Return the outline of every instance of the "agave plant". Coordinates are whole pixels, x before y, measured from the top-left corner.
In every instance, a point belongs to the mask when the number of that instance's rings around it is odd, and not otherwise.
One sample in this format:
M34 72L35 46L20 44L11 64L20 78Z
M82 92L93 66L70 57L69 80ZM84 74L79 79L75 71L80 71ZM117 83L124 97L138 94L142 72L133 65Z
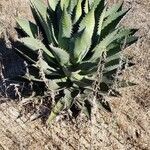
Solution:
M129 10L122 10L122 3L115 4L111 7L108 7L104 0L49 0L46 5L42 0L30 0L30 4L34 19L35 19L35 23L24 19L16 18L17 22L24 34L22 36L18 41L27 48L16 48L16 50L28 64L28 73L21 76L23 78L34 83L44 83L48 90L60 92L62 96L56 101L48 119L48 124L62 111L72 109L74 107L84 112L89 118L92 106L92 99L87 97L91 93L96 97L96 101L104 106L107 105L102 103L104 96L114 90L113 86L116 80L115 76L117 73L118 68L122 71L126 62L121 56L123 47L129 46L138 39L134 35L136 30L123 27L118 25L120 21L126 14ZM122 81L120 83L120 87L127 86L126 82ZM95 85L97 85L95 89Z

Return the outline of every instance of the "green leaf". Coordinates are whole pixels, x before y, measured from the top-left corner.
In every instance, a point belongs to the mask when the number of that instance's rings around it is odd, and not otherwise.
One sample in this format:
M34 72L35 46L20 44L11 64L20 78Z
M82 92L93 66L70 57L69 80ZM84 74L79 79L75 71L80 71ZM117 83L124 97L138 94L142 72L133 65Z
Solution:
M67 48L67 50L69 46L67 46L69 41L67 40L71 37L72 29L72 22L70 14L68 14L66 9L64 7L64 11L63 9L61 20L59 26L59 35L58 39L59 45L61 48Z
M47 13L47 8L43 1L41 0L36 1L38 0L30 0L30 4L32 8L36 13L36 17L37 15L38 19L40 22L44 30L47 37L49 43L55 43L57 42L53 40L57 38L54 38L53 36L52 29L53 31L51 21L49 19Z
M66 38L70 38L72 30L72 23L70 14L68 14L66 9L64 8L62 13L61 22L60 20L59 34L59 43L61 40L61 38L66 37Z
M89 11L89 0L85 0L84 8L84 12L87 14Z
M72 94L70 90L66 89L64 91L65 97L65 101L64 99L65 103L65 108L70 109L73 103L74 97L73 99Z
M117 28L119 29L117 29L109 34L101 41L100 42L92 51L94 51L94 53L90 60L90 61L94 61L98 59L102 54L104 51L107 52L107 46L108 46L112 43L117 40L121 39L125 38L124 39L129 36L132 32L131 29Z
M118 82L118 88L124 88L129 86L133 86L138 85L134 83L129 81L123 80L122 80Z
M48 15L50 19L48 20L50 20L50 24L51 24L53 29L55 40L56 42L57 40L57 43L56 46L58 46L58 43L57 38L58 40L59 30L59 24L62 22L60 22L62 15L62 11L60 7L60 4L57 5L59 6L57 6L55 11L53 11L50 9L48 9Z
M124 41L127 45L128 46L129 46L134 43L138 40L138 37L134 36L129 36L125 41L123 40L122 39L121 44L124 44Z
M122 62L122 65L124 61L120 59L120 56L118 59L118 57L115 59L113 59L109 61L110 60L107 61L106 59L105 67L113 66ZM120 63L120 65L121 65L121 64Z
M91 26L89 27L93 29L93 27L95 24L94 11L94 9L91 9L89 13L84 16L86 17L84 17L79 25L79 32L86 28L88 28L88 26ZM92 26L92 24L93 24L93 25ZM90 32L90 31L89 30L89 32Z
M111 87L112 86L114 82L114 78L109 78L109 76L107 76L104 74L102 78L102 79L101 83L105 83L107 85L105 86L109 86L107 87L108 89L110 85Z
M115 13L122 8L123 2L118 2L120 3L115 4L108 9L105 15L105 17L111 16L111 15Z
M51 43L50 47L53 54L57 60L59 64L60 63L62 66L65 65L69 64L70 60L70 57L68 53L64 50L60 48L56 47L54 47Z
M108 26L109 25L113 23L111 22L115 22L115 25L118 24L118 23L122 18L128 11L127 9L126 11L122 11L116 12L116 13L109 16L103 23L102 30ZM119 19L117 22L116 20L119 18ZM112 27L112 29L113 29L113 28Z
M79 72L81 71L74 71L76 72L71 72L70 78L72 81L77 80L82 80L84 76L80 75Z
M44 52L50 57L53 58L53 55L52 54L45 46L40 40L34 38L28 37L24 38L21 38L20 41L21 43L29 48L34 51L42 50Z
M104 1L106 0L93 0L93 2L91 4L91 9L93 6L94 9L99 8L100 4L102 6L103 5L104 7Z
M118 53L122 50L122 46L121 43L113 42L111 44L107 46L107 57L109 57L116 54L117 53Z
M84 105L82 109L83 113L89 118L87 119L91 119L91 115L92 107L91 103L87 100L85 100L84 103Z
M37 76L35 76L31 74L24 74L26 75L20 77L23 79L25 79L31 82L31 81L36 82L42 82L44 81Z
M36 63L36 65L37 67L42 69L44 72L48 72L52 73L52 71L56 71L54 68L50 67L46 61L42 58L40 58Z
M60 0L48 0L48 3L50 7L54 12L56 8L56 7Z
M77 67L78 70L81 70L80 74L82 72L83 73L84 71L86 75L87 74L91 72L89 71L95 68L97 68L97 63L95 63L88 61L83 62L85 61L81 62Z
M76 6L75 15L73 22L74 25L77 21L78 21L82 14L82 5L81 7L82 0L78 0L78 2Z
M66 88L64 92L65 96L63 98L58 101L52 110L49 117L47 121L47 124L50 125L51 123L59 114L65 107L66 105L66 107L70 107L70 101L72 104L73 97L72 99L71 92L68 90Z
M125 39L123 38L117 41L112 43L108 46L107 47L107 56L109 60L109 56L110 57L114 55L118 55L121 54L122 47L125 43L126 44L125 47L128 46L129 46L135 42L135 40L136 42L138 38L133 36L130 36Z
M26 34L31 37L36 37L38 34L37 26L33 23L25 19L17 18L16 19L16 20L19 25Z
M107 74L105 73L109 74L108 73L117 69L122 65L118 63L119 64L109 66L104 69L104 73Z
M60 82L61 84L61 80L57 79L51 79L53 80L50 79L46 81L47 85L49 90L53 91L57 90L61 88L59 85Z
M102 13L101 14L101 15L99 19L98 28L97 35L99 35L100 36L103 24L105 17L106 11L106 7L105 7Z
M30 0L31 7L33 7L37 13L40 13L38 14L40 18L41 16L46 23L47 21L47 8L43 1L41 0L36 1L38 0Z
M67 9L70 3L70 0L60 0L60 4L62 11L64 8L65 7Z
M71 81L79 87L85 88L86 89L90 89L91 90L92 89L92 85L94 81L94 80L86 78L84 76L80 76L83 78L81 79L73 77L72 76Z
M94 30L95 22L94 14L94 10L92 10L87 14L86 15L81 22L79 26L78 37L76 37L74 45L73 54L74 57L77 62L80 62L85 56L89 50L91 45L91 41Z
M109 102L105 99L103 98L99 98L98 100L97 98L97 102L96 100L98 108L101 108L99 109L104 108L106 111L111 112L112 112Z
M69 14L72 14L73 11L76 6L77 6L78 0L70 0L69 6L68 9Z
M0 22L0 36L2 32L4 27L3 26Z
M102 27L101 28L101 23L103 20L103 14L104 14L106 10L104 9L106 9L105 6L106 8L105 4L105 0L96 0L93 2L93 6L95 10L95 27L92 39L92 44L91 49L93 49L93 47L99 43L100 35L97 34L100 33L98 34L102 33L98 31L100 31Z
M105 62L107 63L111 61L120 59L121 57L121 52L119 52L106 58Z
M107 49L106 49L109 44L112 43L117 34L119 30L120 29L118 29L114 31L107 36L97 45L96 46L92 51L94 52L94 53L90 59L89 61L93 61L92 62L97 60L97 59L101 57L102 53L107 51Z
M16 48L15 49L21 56L22 58L23 56L23 60L24 58L27 62L31 63L36 64L36 61L34 60L30 57L24 53L20 50Z
M47 125L50 125L52 122L59 114L64 108L65 106L63 97L62 99L58 101L52 110L49 117L48 118L47 123L46 121Z

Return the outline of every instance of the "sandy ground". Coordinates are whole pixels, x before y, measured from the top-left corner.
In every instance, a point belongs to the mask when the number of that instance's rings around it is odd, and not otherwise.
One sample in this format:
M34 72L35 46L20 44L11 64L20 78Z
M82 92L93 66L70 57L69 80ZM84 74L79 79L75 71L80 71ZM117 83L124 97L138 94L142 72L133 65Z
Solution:
M135 66L129 69L125 72L123 77L135 82L139 84L138 85L121 90L122 97L113 99L109 98L113 113L109 114L102 109L95 115L96 122L93 126L88 122L81 120L78 118L75 124L68 122L54 123L48 130L39 120L32 122L29 121L27 116L25 117L17 118L18 110L19 112L17 103L12 101L0 104L0 149L13 150L54 150L52 149L61 150L71 150L69 149L78 150L76 149L83 150L87 149L100 150L150 150L150 0L125 0L125 7L133 7L124 19L122 23L127 26L139 29L138 33L139 39L137 43L128 48L125 52L127 54L134 57ZM15 40L16 36L14 29L15 23L14 16L23 16L32 19L28 5L26 0L0 0L0 25L7 29L7 33L5 34L6 44L9 36ZM10 55L6 56L9 60Z

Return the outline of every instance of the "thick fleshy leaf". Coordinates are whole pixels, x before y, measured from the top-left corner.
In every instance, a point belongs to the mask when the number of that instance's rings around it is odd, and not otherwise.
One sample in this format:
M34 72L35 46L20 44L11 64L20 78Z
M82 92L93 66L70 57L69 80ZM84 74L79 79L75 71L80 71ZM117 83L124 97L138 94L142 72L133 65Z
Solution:
M31 81L36 82L43 82L42 78L41 80L40 77L37 73L35 76L35 73L33 74L32 75L30 71L30 74L26 73L26 74L22 76L22 79L25 79L31 82Z
M38 15L38 20L39 20L44 30L47 37L49 43L56 43L58 42L54 41L56 38L52 36L54 35L52 30L53 30L51 22L49 18L48 19L47 11L47 7L42 0L37 0L39 1L35 0L30 0L30 4L33 10L34 8L36 15L37 17Z
M47 62L42 58L40 58L36 63L36 65L34 65L41 69L46 73L46 72L49 73L50 72L51 74L54 70L55 71L57 70L49 66Z
M77 38L76 36L74 47L73 54L76 61L77 59L77 62L80 62L85 56L89 50L91 45L91 41L94 30L95 22L94 14L94 10L93 9L87 14L86 15L81 22L79 26L79 32L81 32Z
M20 42L32 50L35 51L41 50L47 54L48 56L53 58L53 55L52 54L45 46L40 40L34 38L26 37L27 38L22 38L21 37Z
M117 29L109 34L101 41L100 42L97 46L93 49L94 53L90 60L92 61L96 60L101 56L103 52L107 52L107 46L113 42L120 39L124 38L124 39L130 35L132 31L129 29L119 28L121 29Z
M72 82L79 87L82 87L83 88L92 90L92 85L94 81L95 80L91 80L87 78L83 77L81 78L83 79L78 80L80 79L72 78Z
M56 80L52 79L53 80L50 79L46 81L47 86L49 90L53 91L57 90L61 88L59 85L59 82L61 82L61 80L55 79Z
M105 6L105 0L94 0L96 1L92 1L94 2L92 3L95 10L95 26L93 35L92 40L92 44L91 49L92 49L99 43L100 35L98 35L102 32L100 31L101 32L97 31L102 28L101 25L103 22L103 13L104 15L106 10L104 10L108 7Z
M96 47L92 50L94 53L90 59L89 61L93 61L92 62L96 60L101 57L102 53L107 51L106 47L113 41L115 36L117 35L118 31L119 30L116 30L110 34L103 39L97 46L96 44Z
M129 46L134 43L138 40L138 37L134 36L129 36L125 41L123 40L122 39L121 44L125 44L124 43L128 46Z
M69 103L67 102L72 101L71 92L70 91L66 89L64 93L65 95L63 98L58 101L52 110L48 119L47 122L48 125L51 124L51 123L59 114L67 105L70 106L68 105Z
M102 39L108 34L112 32L118 25L121 20L126 14L129 10L124 10L126 11L120 11L113 14L107 17L103 23L101 34L101 37L100 38Z
M4 26L0 24L0 36L2 32L4 27L2 27Z
M120 59L121 57L121 52L119 52L106 58L105 62L107 63L111 61Z
M79 74L80 71L74 71L76 72L71 72L70 79L70 80L74 81L75 80L79 81L77 80L81 80L85 77Z
M84 17L79 25L79 32L86 28L88 28L88 26L92 26L92 27L90 27L91 29L95 24L94 13L94 9L91 9L89 13L84 16L86 17ZM93 22L93 26L92 25Z
M16 48L14 49L19 53L21 57L27 61L27 62L33 64L31 63L36 64L36 61L34 60L30 57L20 50ZM31 53L31 52L30 51L30 53Z
M62 64L60 65L65 65L69 64L70 60L70 57L68 53L64 50L60 48L56 47L55 47L52 45L50 45L51 50L56 59L57 59L58 63Z
M108 75L108 73L121 67L121 64L118 63L118 64L106 67L104 70L105 75L107 73Z
M65 99L62 99L58 101L52 110L49 117L48 116L47 125L50 125L52 122L59 114L64 108L65 107L64 100Z
M61 4L58 4L55 11L53 11L50 9L48 9L48 14L50 22L50 23L52 26L54 32L54 36L56 40L54 41L57 41L56 47L57 45L58 47L58 42L57 39L58 41L59 32L59 24L62 22L60 22L62 15L62 11L60 5Z
M103 108L107 111L110 112L112 112L109 102L105 99L103 98L99 98L101 99L97 99L97 101L96 101L98 105L98 106L100 109Z
M82 5L81 7L82 0L78 0L78 2L76 6L75 15L73 22L74 24L78 21L82 14Z
M16 19L16 20L19 25L26 34L31 37L36 37L38 35L38 31L37 26L33 23L25 19L17 18Z
M116 42L111 43L107 48L107 55L108 59L109 59L115 55L120 55L121 54L122 46L124 45L126 46L124 47L129 46L135 42L135 40L136 42L138 38L134 36L130 36L125 39L124 38Z
M31 7L32 7L37 11L35 12L40 13L38 15L43 18L46 23L47 19L46 21L47 17L47 7L42 0L37 0L39 1L34 0L30 0Z
M84 61L86 62L82 62L78 65L77 69L80 70L82 71L80 72L85 72L87 75L91 69L92 70L94 67L97 67L97 63L93 63L88 61Z
M103 23L102 29L103 29L109 25L110 25L114 20L116 25L117 23L118 25L118 23L122 18L128 11L127 9L126 11L122 11L116 12L116 13L109 16ZM118 19L119 17L119 21L116 21Z
M94 0L89 0L89 8L91 9L93 1Z
M105 67L113 66L114 65L119 64L119 62L122 62L123 64L124 60L123 57L121 60L121 56L119 57L120 56L116 54L115 56L114 54L114 59L112 55L112 59L110 56L110 61L108 57L106 59Z
M122 80L118 82L118 88L124 88L129 86L133 86L138 85L134 83L129 81L123 80Z
M116 54L117 53L119 53L122 49L122 45L119 43L114 42L112 43L111 44L107 46L107 57L109 57Z
M70 14L68 14L66 8L63 9L63 10L61 19L59 29L59 42L61 42L61 38L65 37L66 38L70 38L72 31L72 23Z
M69 5L70 1L71 0L60 0L60 4L62 11L64 8L65 7L67 9Z
M115 4L108 9L105 15L105 17L111 16L111 15L115 13L122 8L123 2L118 2L120 3Z
M65 7L64 10L63 9L61 20L59 26L59 35L58 39L59 45L61 48L68 49L69 46L67 46L69 41L67 40L71 37L72 29L72 24L71 15L67 13L67 11Z
M82 106L82 110L83 112L88 118L89 120L91 117L92 106L91 103L87 100L84 101L84 106Z
M84 12L87 14L89 11L89 0L85 0L84 8Z
M103 24L105 18L106 10L106 6L101 14L98 24L98 28L97 35L99 35L100 36Z
M66 89L64 90L65 98L65 107L66 109L70 109L73 103L74 97L73 99L72 94L70 90Z
M93 0L93 2L90 2L91 9L93 6L95 10L97 8L101 5L101 6L104 5L104 1L106 0Z
M103 86L104 85L105 87L106 90L107 88L107 92L112 85L113 85L114 81L114 79L112 78L108 78L107 76L103 75L101 83L105 83L101 85ZM102 88L100 84L100 87L101 91L105 91L103 89L103 87Z
M55 10L57 5L60 0L48 0L48 3L50 7L54 12Z
M69 6L68 9L69 14L73 14L72 13L78 2L78 0L70 0Z

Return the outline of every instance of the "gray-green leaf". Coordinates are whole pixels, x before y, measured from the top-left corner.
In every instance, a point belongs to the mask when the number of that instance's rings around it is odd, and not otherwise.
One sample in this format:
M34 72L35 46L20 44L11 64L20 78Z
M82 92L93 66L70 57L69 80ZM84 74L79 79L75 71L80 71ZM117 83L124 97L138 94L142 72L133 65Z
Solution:
M19 25L26 34L31 37L36 37L38 35L38 31L37 26L33 23L25 19L17 18L16 19L16 20Z

